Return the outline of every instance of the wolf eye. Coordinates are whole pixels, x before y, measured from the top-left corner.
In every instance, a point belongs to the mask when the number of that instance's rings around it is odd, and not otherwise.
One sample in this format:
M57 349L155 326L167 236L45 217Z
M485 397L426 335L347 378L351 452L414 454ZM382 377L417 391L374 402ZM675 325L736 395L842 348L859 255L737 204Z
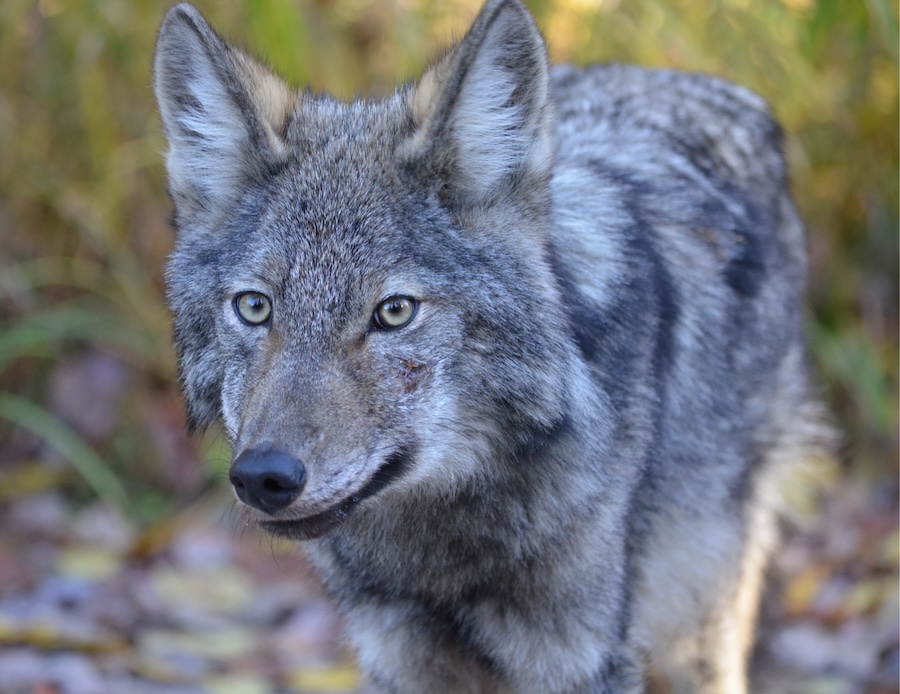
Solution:
M409 296L391 296L379 304L373 315L374 322L377 327L384 330L390 330L402 327L411 321L417 310L418 303Z
M237 294L233 300L233 306L236 313L242 322L248 325L260 325L266 323L270 318L272 311L271 303L268 297L261 293L253 291Z

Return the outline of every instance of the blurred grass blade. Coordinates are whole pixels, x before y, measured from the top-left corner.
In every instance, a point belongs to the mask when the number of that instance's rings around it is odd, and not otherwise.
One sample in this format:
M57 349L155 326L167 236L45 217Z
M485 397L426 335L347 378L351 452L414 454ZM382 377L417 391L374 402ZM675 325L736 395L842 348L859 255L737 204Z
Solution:
M157 355L166 351L159 346L163 338L142 331L100 300L77 299L49 308L45 308L26 316L0 336L0 372L17 358L28 356L53 356L62 342L80 342L98 344L114 348L118 354L148 368L162 363L162 358Z
M889 52L895 64L898 58L898 27L895 12L886 0L865 0L872 22L881 33L884 42L884 46Z
M0 417L40 437L63 455L100 498L125 512L131 507L124 487L118 478L104 461L67 425L38 405L24 398L7 393L0 393Z
M44 331L28 326L18 326L0 335L0 373L9 364L22 357L36 357L49 358L55 354L55 349L49 344L50 340Z

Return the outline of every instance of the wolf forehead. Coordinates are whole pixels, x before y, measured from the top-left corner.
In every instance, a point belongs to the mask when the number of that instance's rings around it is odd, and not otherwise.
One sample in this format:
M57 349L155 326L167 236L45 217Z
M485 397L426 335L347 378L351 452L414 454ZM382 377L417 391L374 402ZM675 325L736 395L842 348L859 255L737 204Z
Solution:
M399 263L441 270L443 274L460 281L496 261L500 254L491 251L440 198L442 179L408 158L403 150L416 127L409 113L407 88L403 87L386 101L341 103L328 97L302 97L284 127L285 156L272 174L248 186L235 209L231 210L221 226L244 252L239 254L254 259L264 249L283 265L285 259L317 271L330 266L340 268L343 276L353 267L387 268ZM515 233L506 234L492 234L492 243L514 242ZM250 239L264 248L255 248Z
M400 162L396 151L412 133L414 125L406 94L410 87L403 87L388 99L377 101L361 100L345 103L326 95L315 96L305 92L299 95L294 108L285 122L283 135L286 164L313 180L326 184L334 176L340 176L342 184L350 183L352 174L357 174L359 183L376 178L383 179L399 172Z
M421 196L400 195L417 184L392 153L403 137L402 108L396 98L379 104L339 103L326 98L301 97L300 102L285 126L283 155L273 171L257 180L247 181L235 205L225 210L217 229L242 235L253 233L268 235L274 243L281 239L294 248L299 241L316 242L334 241L334 245L352 247L355 240L362 240L368 231L381 231L394 226L392 217L421 213ZM241 154L247 160L258 155L250 147ZM412 206L420 209L403 209Z
M262 183L268 190L267 205L284 218L294 213L302 216L308 224L315 216L336 226L346 219L358 223L378 214L388 201L396 201L398 192L415 182L394 152L408 135L406 111L399 96L380 103L357 102L341 103L328 98L301 96L295 109L285 125L283 156L275 172Z

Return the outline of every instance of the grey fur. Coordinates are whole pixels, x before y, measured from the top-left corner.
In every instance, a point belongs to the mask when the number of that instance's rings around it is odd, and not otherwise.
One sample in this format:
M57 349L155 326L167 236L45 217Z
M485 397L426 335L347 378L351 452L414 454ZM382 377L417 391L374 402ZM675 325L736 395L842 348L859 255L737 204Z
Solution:
M289 90L265 68L222 41L189 4L172 8L161 29L155 64L157 97L170 147L168 163L178 242L167 271L181 376L193 427L223 418L238 459L260 461L272 450L299 470L290 503L270 514L247 506L247 514L272 533L302 539L344 616L365 673L384 692L635 693L662 686L664 691L738 694L746 690L746 667L762 572L775 541L776 487L790 464L815 453L823 432L804 364L801 299L805 273L804 233L788 192L779 131L759 97L713 78L625 67L549 68L542 38L519 0L489 0L465 38L422 77L384 101L344 103ZM372 316L381 301L399 295L419 302L409 324L383 331ZM257 291L271 300L271 321L250 326L235 315L234 296Z

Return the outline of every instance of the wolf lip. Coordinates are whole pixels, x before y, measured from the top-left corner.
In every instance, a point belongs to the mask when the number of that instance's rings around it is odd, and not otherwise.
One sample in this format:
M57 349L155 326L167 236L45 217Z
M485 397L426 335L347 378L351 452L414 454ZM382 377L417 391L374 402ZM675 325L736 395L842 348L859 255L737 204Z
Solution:
M350 496L321 513L301 519L280 521L274 520L259 521L259 526L268 533L291 540L306 540L320 537L332 531L345 521L362 501L374 495L399 478L405 471L409 456L404 449L391 455L372 476L366 485L359 493Z
M319 514L298 520L278 521L260 521L259 526L265 531L273 535L293 540L307 540L323 536L339 526L352 512L356 505L355 498L351 497Z

